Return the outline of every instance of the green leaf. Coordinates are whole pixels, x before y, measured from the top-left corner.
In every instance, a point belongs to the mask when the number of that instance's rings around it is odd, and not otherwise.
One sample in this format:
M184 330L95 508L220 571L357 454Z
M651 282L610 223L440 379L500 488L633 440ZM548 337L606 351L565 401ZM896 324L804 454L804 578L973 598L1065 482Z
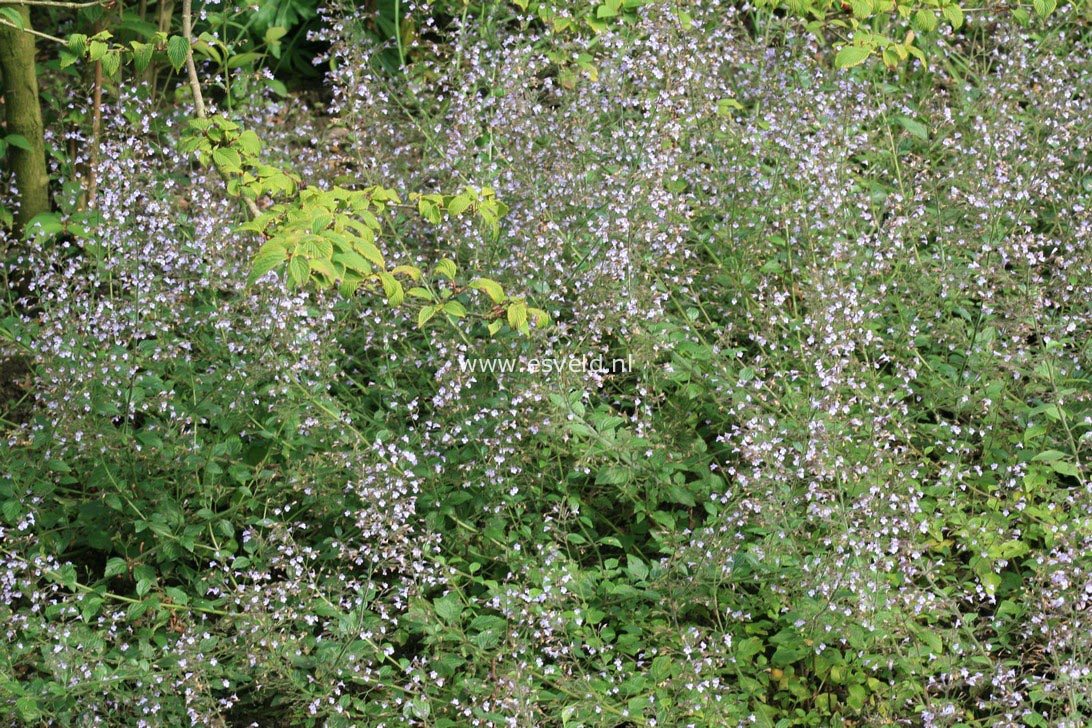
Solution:
M453 281L457 273L457 268L455 263L451 259L444 258L437 263L434 269L435 272Z
M854 17L858 19L863 19L867 18L873 14L873 4L868 0L849 0L851 10Z
M128 566L125 560L121 558L116 557L108 559L104 573L104 578L110 578L128 572Z
M1044 19L1054 12L1057 6L1057 0L1033 0L1033 7L1040 18Z
M449 301L443 305L443 311L448 314L457 318L462 318L466 316L466 309L459 301Z
M90 41L89 59L93 62L101 61L103 57L107 52L109 47L107 44L100 41Z
M408 290L408 295L419 299L430 301L435 301L435 296L428 290L421 287L413 287Z
M133 61L135 70L139 73L145 71L150 64L154 52L154 48L151 44L134 41L131 44L133 55Z
M294 288L299 288L306 284L310 277L310 263L305 257L296 255L289 260L288 275L289 285Z
M507 315L507 319L510 326L514 329L523 332L527 331L527 324L528 320L527 313L527 306L523 303L515 303L508 308Z
M84 34L75 33L68 36L68 49L78 56L82 57L87 51L88 37ZM1 14L5 10L9 10L7 7L0 11Z
M471 204L470 198L466 195L459 195L452 197L447 206L448 213L453 216L457 216L468 209Z
M229 172L236 172L241 170L241 159L239 153L235 150L231 148L220 147L213 150L212 155L213 160L217 166Z
M385 268L384 258L378 248L370 242L362 238L354 238L352 241L353 246L358 253L371 262L377 267L381 269Z
M495 281L485 278L478 278L470 283L469 287L486 293L495 305L503 303L506 299L502 286Z
M925 8L919 8L915 13L912 20L912 25L918 32L925 33L933 31L937 25L937 19L935 15L932 11Z
M30 142L23 135L17 134L10 134L3 138L7 144L13 147L29 152L33 151Z
M907 116L901 115L896 118L897 123L905 129L910 134L922 140L928 140L928 130L925 125Z
M168 59L175 71L179 71L185 64L190 52L189 45L184 37L175 35L170 37L167 42L166 50Z
M530 317L534 320L536 327L543 328L549 326L550 320L549 315L544 310L528 306L527 311Z
M16 9L9 7L0 7L0 18L2 18L15 27L20 30L25 30L25 22L22 14Z
M373 269L370 263L361 256L355 252L349 251L350 252L339 253L333 256L333 261L342 265L346 268L355 271L364 275L368 275L372 273Z
M798 661L806 656L810 651L806 646L797 644L785 644L778 646L771 658L771 662L774 666L783 667Z
M269 241L262 246L252 260L252 266L246 284L251 285L283 262L287 256L287 251L283 243L275 241Z
M398 306L404 301L405 295L402 285L390 274L382 271L379 275L388 303L392 306Z
M433 604L437 614L446 622L451 623L458 619L464 609L456 594L450 593L434 601Z
M16 699L15 706L21 720L26 723L36 723L41 719L43 715L36 698L32 696L26 696Z
M1051 463L1051 467L1055 472L1064 476L1075 477L1079 477L1079 469L1072 463L1060 460Z
M436 314L441 308L440 306L426 306L421 309L418 316L418 323L417 321L418 328L423 328Z
M836 55L834 63L836 68L841 69L849 68L858 65L868 58L873 49L860 46L846 45Z
M416 281L420 280L421 276L421 270L415 266L407 265L399 265L392 269L391 273L395 275L407 275L411 280Z
M264 54L252 51L242 53L232 56L228 59L226 64L228 69L235 69L249 65L264 58Z
M649 574L649 567L638 557L631 554L627 554L627 563L626 570L630 577L635 581L645 581Z
M115 77L120 67L121 61L120 51L116 50L112 50L104 55L101 61L103 74L108 78Z

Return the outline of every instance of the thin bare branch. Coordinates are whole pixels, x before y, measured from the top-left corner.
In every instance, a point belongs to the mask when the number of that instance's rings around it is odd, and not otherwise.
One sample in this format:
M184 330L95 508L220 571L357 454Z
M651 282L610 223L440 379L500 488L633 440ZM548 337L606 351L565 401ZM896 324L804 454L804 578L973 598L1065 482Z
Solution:
M47 40L65 45L67 45L67 40L38 31L31 28L22 28L15 24L3 18L0 18L0 25L1 25ZM11 3L5 2L4 5L10 5Z

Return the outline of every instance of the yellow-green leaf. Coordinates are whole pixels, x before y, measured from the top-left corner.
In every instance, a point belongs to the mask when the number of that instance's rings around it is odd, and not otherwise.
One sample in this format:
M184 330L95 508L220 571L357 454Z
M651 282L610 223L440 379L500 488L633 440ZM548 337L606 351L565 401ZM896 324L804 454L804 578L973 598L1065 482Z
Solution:
M485 278L479 278L469 284L470 287L483 292L487 294L494 304L498 304L503 303L506 299L502 286L495 281Z
M405 295L402 285L390 274L382 271L379 275L388 303L392 306L398 306L403 302Z
M427 306L422 308L418 316L418 328L423 328L435 315L440 310L440 306Z
M846 45L836 55L834 63L836 68L842 69L855 66L863 62L871 53L872 49L860 46Z
M449 301L442 306L444 312L457 318L462 318L466 316L466 309L459 301Z
M298 288L306 284L310 277L311 268L308 260L302 256L295 256L290 259L288 269L289 287Z
M451 259L443 258L435 266L434 271L450 280L454 280L457 272L456 264Z
M252 284L285 260L287 251L282 243L270 241L264 244L253 258L251 271L248 277L248 285Z

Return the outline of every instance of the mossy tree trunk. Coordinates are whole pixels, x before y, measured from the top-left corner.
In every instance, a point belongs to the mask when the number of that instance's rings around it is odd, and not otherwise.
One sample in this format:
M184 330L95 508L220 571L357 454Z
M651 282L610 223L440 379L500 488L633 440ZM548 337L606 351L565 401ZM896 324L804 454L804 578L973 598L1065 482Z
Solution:
M49 210L48 177L44 149L43 126L35 66L36 56L35 40L33 35L5 25L0 25L0 68L6 120L6 134L19 134L29 142L30 150L8 146L8 165L14 176L19 194L19 209L15 217L16 232L20 233L27 222L36 215ZM24 27L31 28L27 6L8 5L23 14Z

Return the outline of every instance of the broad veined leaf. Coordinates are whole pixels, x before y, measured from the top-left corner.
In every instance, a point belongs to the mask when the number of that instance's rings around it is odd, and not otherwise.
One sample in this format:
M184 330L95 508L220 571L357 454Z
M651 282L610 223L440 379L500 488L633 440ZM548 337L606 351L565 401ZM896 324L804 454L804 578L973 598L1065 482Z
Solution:
M418 281L422 274L420 269L414 266L408 265L399 265L390 271L395 275L405 275L414 281Z
M418 328L423 328L439 311L442 307L433 305L435 306L426 306L421 309L418 315Z
M448 314L457 318L462 318L466 316L466 309L459 301L449 301L443 305L443 311Z
M403 302L405 295L401 283L390 274L386 272L380 272L379 277L383 287L388 303L392 306L398 306Z
M457 268L454 262L450 259L444 258L439 261L434 268L434 271L448 279L453 281L457 272Z
M175 71L179 71L185 64L189 53L189 45L184 37L175 35L170 37L167 42L167 46L166 50L168 59Z
M526 332L528 323L527 308L525 304L521 302L513 303L508 309L507 314L507 319L509 324L512 328L522 332Z
M271 241L264 244L253 258L251 270L248 279L248 285L252 284L286 260L287 252L283 243Z
M310 277L311 268L308 260L302 256L293 256L289 262L288 270L289 286L295 288L299 288L306 284Z
M348 269L353 270L365 275L371 274L373 269L370 263L357 253L351 251L337 254L333 256L333 261L342 265Z
M376 266L381 269L386 268L382 254L374 244L362 238L357 238L353 240L353 245L357 252Z
M502 286L495 281L485 278L478 278L469 284L470 287L483 292L487 294L494 304L502 304L506 299Z
M842 69L855 66L863 62L871 53L872 49L860 46L846 45L836 55L834 63L836 68Z

